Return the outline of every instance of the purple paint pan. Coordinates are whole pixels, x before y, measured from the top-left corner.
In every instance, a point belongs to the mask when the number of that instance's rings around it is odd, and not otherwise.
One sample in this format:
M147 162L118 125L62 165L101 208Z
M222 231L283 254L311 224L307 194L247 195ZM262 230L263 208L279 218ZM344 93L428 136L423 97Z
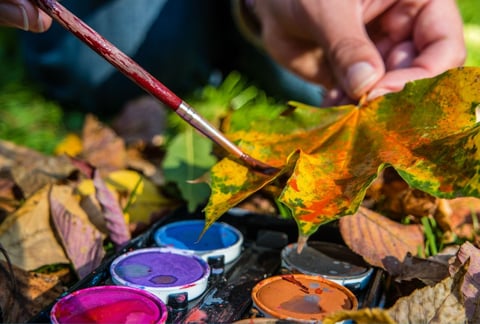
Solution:
M210 273L210 268L207 262L201 258L191 253L163 248L154 247L135 250L124 254L116 258L112 263L110 267L110 272L114 283L118 285L128 286L146 290L160 298L166 304L170 294L183 292L187 292L189 300L195 299L203 293L207 286Z
M121 286L108 285L106 286L98 286L77 290L65 296L55 303L50 313L51 323L141 323L165 323L167 319L168 314L166 306L160 299L146 291L134 288Z

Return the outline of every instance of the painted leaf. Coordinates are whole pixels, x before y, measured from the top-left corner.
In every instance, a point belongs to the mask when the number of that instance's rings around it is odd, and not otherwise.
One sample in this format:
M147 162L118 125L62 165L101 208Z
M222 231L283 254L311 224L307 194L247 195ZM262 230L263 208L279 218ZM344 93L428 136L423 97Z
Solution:
M227 135L250 155L282 170L283 175L259 175L232 161L224 168L224 160L212 168L212 193L205 211L209 223L219 218L222 212L268 184L274 183L284 189L278 199L291 209L298 224L301 237L308 237L322 224L345 215L354 214L362 201L369 186L376 178L381 170L391 165L410 186L437 197L446 198L480 195L478 143L480 139L479 127L476 123L475 109L480 102L480 68L458 68L446 72L436 77L408 83L401 92L389 94L358 106L352 105L320 109L293 102L293 107L275 116L270 115L264 119L258 118L247 127L235 127L235 132ZM223 199L224 194L236 199ZM287 158L296 155L295 161Z

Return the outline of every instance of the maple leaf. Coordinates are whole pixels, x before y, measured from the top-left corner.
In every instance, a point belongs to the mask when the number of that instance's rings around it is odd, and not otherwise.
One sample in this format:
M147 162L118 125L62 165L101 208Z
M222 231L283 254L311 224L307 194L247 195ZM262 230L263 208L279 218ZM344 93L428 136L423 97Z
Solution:
M456 68L448 71L434 78L419 80L407 84L402 91L389 94L359 105L350 105L321 109L291 102L291 107L277 114L270 114L264 118L257 114L254 122L225 126L230 131L227 136L248 154L279 169L279 173L267 175L254 172L238 162L227 157L211 168L211 194L209 202L205 209L207 227L230 208L268 184L279 185L282 189L278 199L290 209L299 227L300 239L306 240L320 225L346 215L354 214L360 205L369 186L384 168L392 166L410 186L437 197L446 198L480 195L478 143L480 139L475 113L477 107L480 103L480 68Z

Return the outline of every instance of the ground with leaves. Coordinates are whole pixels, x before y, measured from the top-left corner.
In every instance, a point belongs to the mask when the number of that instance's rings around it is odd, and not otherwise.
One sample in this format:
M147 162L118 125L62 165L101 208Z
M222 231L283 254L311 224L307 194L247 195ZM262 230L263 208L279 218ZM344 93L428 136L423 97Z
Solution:
M57 149L58 155L45 154L5 141L0 142L0 165L2 172L0 242L12 265L2 262L0 285L7 293L0 300L4 321L23 322L54 300L59 293L95 269L105 257L174 208L184 204L183 191L166 176L166 169L199 167L195 164L188 166L198 147L211 152L213 148L191 145L204 139L185 128L169 139L166 131L153 135L146 126L140 127L128 123L136 118L118 119L113 129L93 116L87 116L80 136L69 135ZM478 214L480 210L480 200L473 198L441 199L409 186L393 168L386 168L368 188L360 207L355 214L341 218L338 223L342 237L346 244L373 266L383 269L389 275L384 285L387 292L386 308L336 314L337 318L351 318L367 322L383 319L394 322L447 320L452 313L457 320L467 319L474 322L477 317L476 304L472 302L478 295L478 284L475 279L479 272L477 261L480 255L478 248ZM228 95L221 100L230 109L243 98L242 110L268 101L256 98L262 92L245 86L237 76L231 76ZM269 209L272 217L281 217L273 196L278 191L267 186L240 204L256 212ZM128 104L124 113L145 116L141 110L148 109L149 115L162 114L160 105L145 98ZM175 143L176 158L168 157L166 143ZM214 118L223 119L228 114L228 109ZM212 154L212 165L221 155ZM256 90L256 95L249 97L245 94ZM413 314L422 318L407 318ZM168 158L170 162L161 164Z

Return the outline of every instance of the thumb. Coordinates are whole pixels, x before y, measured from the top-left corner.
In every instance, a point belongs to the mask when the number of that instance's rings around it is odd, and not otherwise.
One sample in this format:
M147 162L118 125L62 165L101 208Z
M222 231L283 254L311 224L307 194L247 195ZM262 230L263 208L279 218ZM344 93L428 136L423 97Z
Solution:
M385 69L382 57L370 39L365 29L362 14L362 7L358 1L355 6L349 1L330 1L330 9L321 11L320 14L315 16L314 21L317 30L319 30L318 36L326 55L327 59L338 85L350 97L354 99L358 99L368 91L383 76Z

